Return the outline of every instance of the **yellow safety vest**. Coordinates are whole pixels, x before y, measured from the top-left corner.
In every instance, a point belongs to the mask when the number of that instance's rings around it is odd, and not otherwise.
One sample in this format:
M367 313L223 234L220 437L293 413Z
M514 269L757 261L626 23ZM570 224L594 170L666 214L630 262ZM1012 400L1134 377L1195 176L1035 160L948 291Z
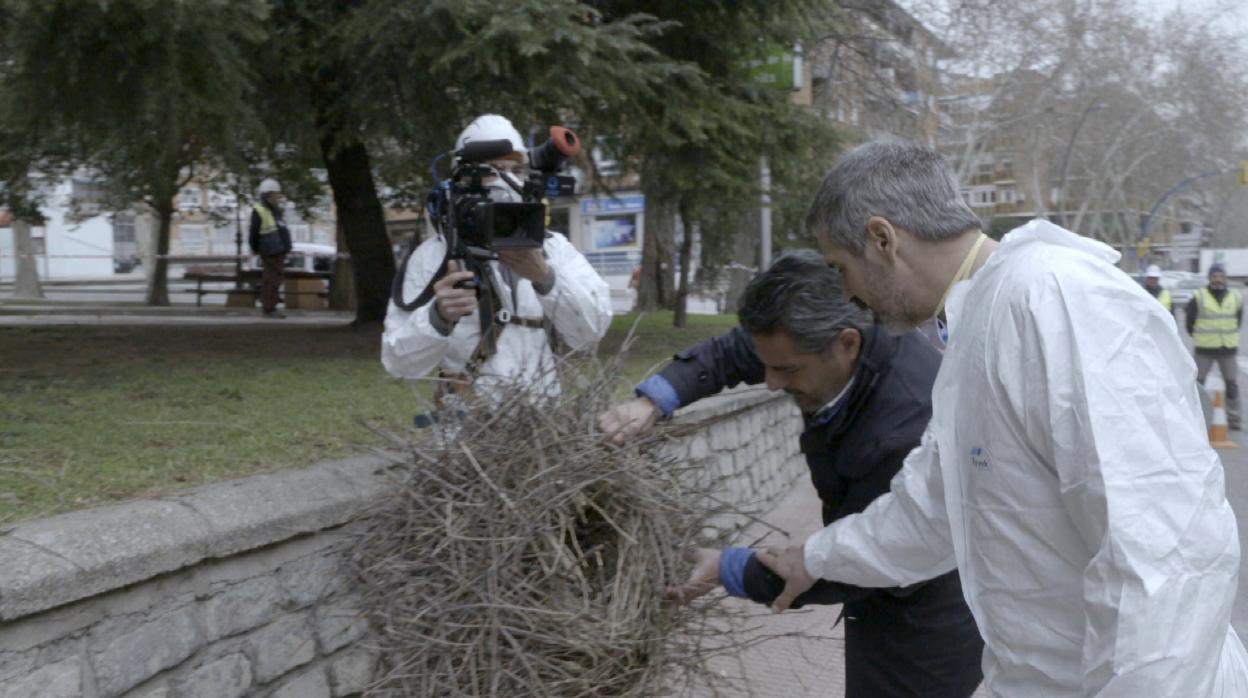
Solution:
M1166 289L1161 289L1155 298L1167 311L1172 311L1172 298L1170 292Z
M1197 297L1197 307L1198 315L1194 325L1194 344L1197 349L1237 349L1239 344L1238 314L1242 304L1242 297L1238 290L1228 289L1220 304L1207 287L1201 289Z
M261 220L260 235L272 234L278 232L278 228L275 217L269 207L260 203L255 203L253 208L259 216Z

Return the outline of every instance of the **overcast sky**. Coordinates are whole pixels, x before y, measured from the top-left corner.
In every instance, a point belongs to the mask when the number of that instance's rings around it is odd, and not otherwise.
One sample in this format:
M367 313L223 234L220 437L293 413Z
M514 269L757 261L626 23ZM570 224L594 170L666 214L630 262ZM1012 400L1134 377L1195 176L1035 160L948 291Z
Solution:
M1241 29L1248 33L1248 3L1243 0L1136 0L1140 5L1155 16L1160 17L1181 5L1186 10L1201 12L1220 10L1224 12L1224 20L1231 26Z

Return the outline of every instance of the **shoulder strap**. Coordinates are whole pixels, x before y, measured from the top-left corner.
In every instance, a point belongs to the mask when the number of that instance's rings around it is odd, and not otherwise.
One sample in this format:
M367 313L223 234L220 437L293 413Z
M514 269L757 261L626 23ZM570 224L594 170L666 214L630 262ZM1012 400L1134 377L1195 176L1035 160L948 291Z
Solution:
M414 241L400 264L392 281L391 298L395 305L406 312L412 312L417 308L426 304L434 295L433 285L445 275L451 252L449 245L442 261L439 265L433 276L416 299L410 302L403 302L403 288L410 259L420 245Z

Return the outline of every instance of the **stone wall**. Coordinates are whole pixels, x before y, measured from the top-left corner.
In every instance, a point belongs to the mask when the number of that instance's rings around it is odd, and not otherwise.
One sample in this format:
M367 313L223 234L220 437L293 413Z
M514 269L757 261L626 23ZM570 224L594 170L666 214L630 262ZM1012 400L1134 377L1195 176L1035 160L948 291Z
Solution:
M367 629L340 562L361 517L386 492L385 461L361 458L203 487L180 495L82 511L0 528L0 698L230 697L323 698L359 695L373 676L378 658L368 650ZM678 457L705 461L707 475L723 478L722 498L743 506L763 507L777 500L805 470L796 444L800 421L789 399L756 389L737 391L707 400L677 415L680 434L669 446Z

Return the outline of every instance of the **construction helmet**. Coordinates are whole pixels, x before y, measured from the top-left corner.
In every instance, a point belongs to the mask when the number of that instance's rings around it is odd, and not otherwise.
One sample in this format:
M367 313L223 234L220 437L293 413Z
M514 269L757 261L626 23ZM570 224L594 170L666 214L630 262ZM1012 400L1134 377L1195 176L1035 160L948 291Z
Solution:
M1151 278L1160 278L1161 274L1161 270L1159 266L1154 264L1149 266L1146 271L1146 277Z
M522 161L526 158L526 149L522 137L509 120L502 116L494 114L485 114L477 117L462 131L456 141L455 150L461 150L467 143L474 142L496 140L508 140L512 143L513 151L508 157Z
M265 194L272 193L281 193L281 188L278 182L272 178L265 178L260 184L258 188L258 193L262 198Z

